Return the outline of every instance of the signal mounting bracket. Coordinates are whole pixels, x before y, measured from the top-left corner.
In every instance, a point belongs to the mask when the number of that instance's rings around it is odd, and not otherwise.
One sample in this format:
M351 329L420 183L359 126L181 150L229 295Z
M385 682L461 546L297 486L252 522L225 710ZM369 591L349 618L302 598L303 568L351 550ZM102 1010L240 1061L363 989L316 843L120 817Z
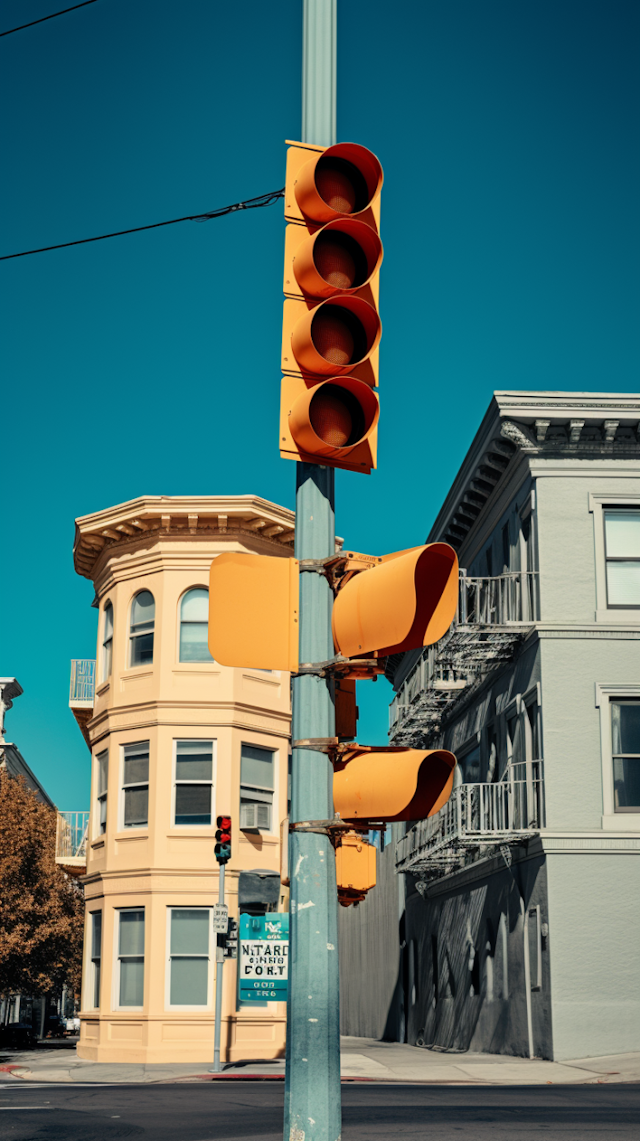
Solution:
M386 658L378 658L373 655L363 658L348 658L338 655L332 659L316 663L301 663L298 668L292 676L311 675L322 677L330 676L357 679L369 679L376 680L377 676L385 672Z
M369 825L361 827L352 823L348 823L337 817L330 820L319 820L289 823L289 832L296 832L313 833L327 835L335 847L335 843L341 835L369 831Z
M323 574L327 579L334 594L356 574L379 565L382 561L382 557L355 552L342 552L337 554L320 559L303 559L299 560L298 568L300 572L307 572Z

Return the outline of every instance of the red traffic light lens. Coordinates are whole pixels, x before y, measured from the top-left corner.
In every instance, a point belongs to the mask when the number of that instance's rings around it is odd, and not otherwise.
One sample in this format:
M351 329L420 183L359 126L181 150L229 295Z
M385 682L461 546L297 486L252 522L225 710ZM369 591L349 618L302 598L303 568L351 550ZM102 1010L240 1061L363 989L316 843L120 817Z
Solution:
M217 816L217 827L226 830L230 830L232 821L230 816Z
M323 157L317 161L315 176L316 187L323 201L337 213L346 214L358 213L366 208L369 203L369 194L366 182L360 170L352 163L336 156Z

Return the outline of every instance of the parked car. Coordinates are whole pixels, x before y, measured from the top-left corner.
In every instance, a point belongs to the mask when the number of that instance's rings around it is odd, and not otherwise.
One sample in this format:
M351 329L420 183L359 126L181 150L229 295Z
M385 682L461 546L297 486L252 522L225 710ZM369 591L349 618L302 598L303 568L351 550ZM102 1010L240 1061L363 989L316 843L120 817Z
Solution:
M5 1026L0 1028L0 1046L14 1050L24 1050L33 1048L37 1043L37 1038L30 1023L10 1023Z

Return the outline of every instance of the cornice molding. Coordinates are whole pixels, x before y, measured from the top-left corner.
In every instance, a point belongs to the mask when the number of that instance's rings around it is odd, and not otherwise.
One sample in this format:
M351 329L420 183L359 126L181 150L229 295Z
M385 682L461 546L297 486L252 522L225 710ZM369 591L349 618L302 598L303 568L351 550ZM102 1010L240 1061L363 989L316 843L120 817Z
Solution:
M295 531L295 513L256 495L226 497L210 496L181 497L157 496L141 497L77 519L74 546L74 565L78 574L93 579L100 575L114 555L135 554L150 546L155 549L162 540L179 538L189 543L214 540L224 546L240 536L250 535L272 553L292 556Z

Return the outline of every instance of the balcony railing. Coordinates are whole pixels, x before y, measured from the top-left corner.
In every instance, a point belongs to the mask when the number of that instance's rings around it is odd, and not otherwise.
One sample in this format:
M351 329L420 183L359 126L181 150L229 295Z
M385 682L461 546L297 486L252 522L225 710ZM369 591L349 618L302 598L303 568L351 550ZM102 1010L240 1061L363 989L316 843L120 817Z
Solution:
M512 659L515 647L539 617L537 572L524 571L508 572L499 576L481 578L468 576L461 570L457 613L451 628L438 644L425 649L390 705L390 732L395 744L413 744L437 734L443 714L461 692L492 669ZM410 734L407 740L398 740L397 732Z
M59 811L57 815L56 848L56 862L72 867L81 867L86 865L86 852L89 817L89 811Z
M545 824L543 761L537 760L508 766L504 779L497 783L463 784L454 789L448 803L435 815L418 823L398 842L396 850L397 871L419 873L427 878L441 876L502 844L519 840L538 832Z
M93 708L95 693L95 683L96 661L89 659L73 659L71 663L71 671L69 703L70 707L78 707Z
M525 571L506 572L499 576L479 578L468 576L461 570L459 585L459 601L456 625L482 625L493 626L535 621L538 615L537 594L537 572Z

